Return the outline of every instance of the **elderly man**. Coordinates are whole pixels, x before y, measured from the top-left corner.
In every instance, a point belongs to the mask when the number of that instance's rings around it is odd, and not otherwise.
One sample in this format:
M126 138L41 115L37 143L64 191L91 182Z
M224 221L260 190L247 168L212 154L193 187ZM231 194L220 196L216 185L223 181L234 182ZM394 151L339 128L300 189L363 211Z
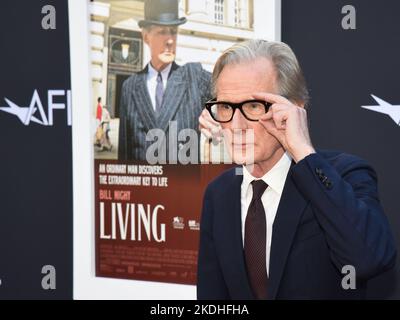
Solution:
M389 225L379 201L375 171L364 160L348 154L315 150L309 136L305 106L308 99L308 93L301 69L292 50L284 43L253 40L236 45L224 52L217 62L213 74L215 99L205 104L213 122L221 124L230 155L235 162L242 165L243 175L237 174L238 168L231 169L214 180L205 192L201 222L197 293L199 299L359 299L365 296L367 280L393 267L396 251Z
M177 143L172 146L173 150L169 151L169 140L159 141L151 133L151 129L161 129L167 138L172 122L177 133L184 129L198 129L198 118L201 112L204 102L210 99L210 73L204 70L199 63L189 63L183 66L178 66L175 62L176 46L178 26L186 22L186 18L178 16L178 0L147 0L144 7L145 19L138 22L142 30L143 41L149 46L151 54L151 60L141 72L134 74L124 82L121 95L119 141L118 152L120 160L147 160L146 154L150 146L155 143L166 148L157 148L156 155L150 152L150 156L156 156L159 161L169 156L171 152L176 154L182 146Z

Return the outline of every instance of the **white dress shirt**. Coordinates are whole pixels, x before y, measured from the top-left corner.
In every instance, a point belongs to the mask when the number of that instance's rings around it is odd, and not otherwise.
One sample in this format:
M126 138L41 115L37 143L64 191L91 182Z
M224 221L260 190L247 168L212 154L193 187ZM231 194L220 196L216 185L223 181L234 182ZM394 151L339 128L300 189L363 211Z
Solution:
M150 62L148 65L147 82L147 86L148 90L154 110L156 110L156 103L155 99L157 82L158 72L158 71L153 68ZM161 73L164 91L166 87L168 79L169 73L171 69L172 64L170 64L162 70Z
M266 173L262 178L254 178L244 166L243 169L243 179L241 187L241 210L242 232L242 237L243 245L244 247L245 227L245 223L248 209L252 199L253 193L251 182L254 180L262 179L268 186L261 198L266 216L266 262L267 274L269 274L269 268L270 254L272 235L272 228L277 211L288 172L290 168L292 159L286 152L281 159L275 164L273 168Z

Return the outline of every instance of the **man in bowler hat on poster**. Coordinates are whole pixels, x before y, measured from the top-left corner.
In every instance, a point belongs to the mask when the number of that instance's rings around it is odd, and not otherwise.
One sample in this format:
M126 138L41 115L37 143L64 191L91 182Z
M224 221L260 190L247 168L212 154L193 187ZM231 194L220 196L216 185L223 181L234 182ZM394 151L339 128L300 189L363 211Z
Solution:
M151 59L143 70L130 76L123 84L121 95L119 141L119 160L146 160L146 152L151 145L158 141L148 134L151 129L161 129L167 138L173 122L174 128L178 133L184 129L190 128L198 131L198 119L204 103L211 97L210 78L210 73L203 69L200 63L188 63L180 67L175 62L178 27L186 22L186 18L178 16L178 0L146 0L144 6L145 18L138 23L142 31L143 40L150 49ZM182 143L170 147L176 149L169 151L168 139L165 139L163 152L167 157L172 152L177 153L183 147Z

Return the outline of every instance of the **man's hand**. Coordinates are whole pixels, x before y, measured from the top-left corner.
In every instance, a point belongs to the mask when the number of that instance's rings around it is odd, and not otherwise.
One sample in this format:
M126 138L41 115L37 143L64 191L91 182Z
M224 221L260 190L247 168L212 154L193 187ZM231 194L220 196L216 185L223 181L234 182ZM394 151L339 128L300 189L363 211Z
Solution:
M296 163L315 151L312 145L309 134L308 127L306 110L302 107L297 106L282 96L268 93L259 93L252 96L256 99L260 99L272 103L272 105L267 113L261 117L259 121L271 135L275 136L285 149L292 157Z
M199 128L202 133L209 139L212 139L213 142L217 143L222 141L222 129L221 124L212 119L212 118L208 111L209 110L204 109L201 114L199 118Z

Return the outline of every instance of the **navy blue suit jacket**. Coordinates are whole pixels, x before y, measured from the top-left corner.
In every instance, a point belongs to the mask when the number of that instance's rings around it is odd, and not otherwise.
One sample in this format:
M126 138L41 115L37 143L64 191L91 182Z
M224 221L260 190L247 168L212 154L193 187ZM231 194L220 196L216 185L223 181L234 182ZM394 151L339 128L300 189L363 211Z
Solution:
M396 254L395 246L388 222L380 203L378 196L376 175L373 169L363 160L354 156L337 152L318 151L291 166L287 178L273 226L268 285L269 299L361 299L365 297L367 280L385 271L394 266ZM225 172L209 184L205 193L201 221L197 293L198 299L254 299L247 276L243 250L241 228L241 203L240 205L242 175L236 175L234 168ZM356 289L343 289L342 280L346 273L342 275L342 268L345 264L354 266L356 273Z

